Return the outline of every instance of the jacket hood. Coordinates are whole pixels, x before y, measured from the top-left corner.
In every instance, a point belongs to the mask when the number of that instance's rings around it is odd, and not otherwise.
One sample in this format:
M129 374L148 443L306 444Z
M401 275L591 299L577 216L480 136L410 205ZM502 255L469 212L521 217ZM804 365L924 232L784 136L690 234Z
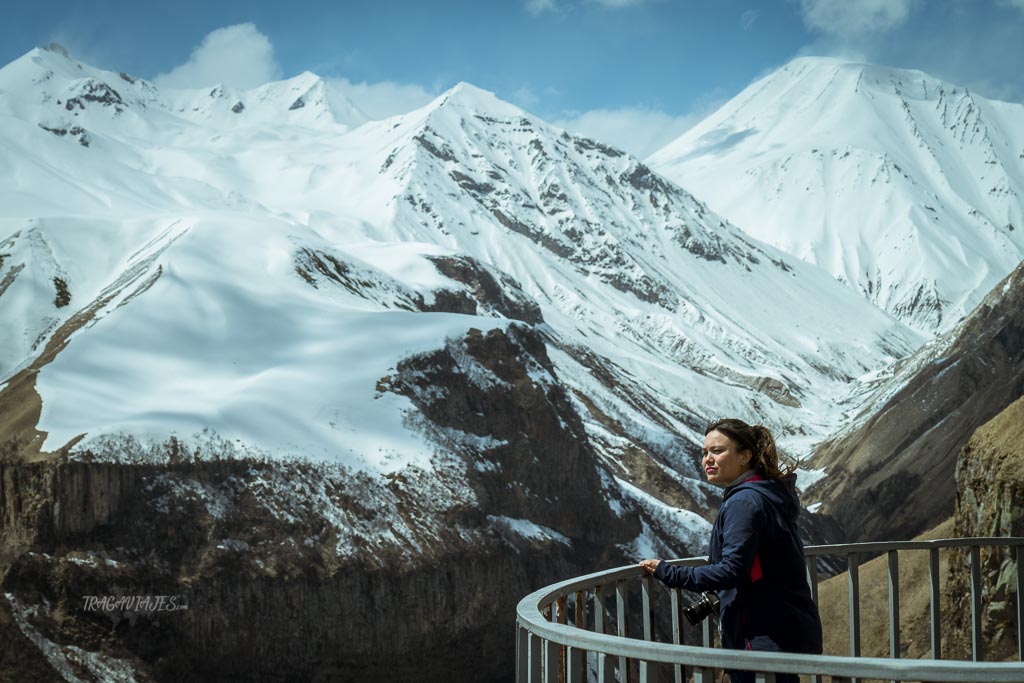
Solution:
M755 491L770 501L789 522L795 523L800 511L799 503L796 491L796 474L791 474L781 479L745 481L725 489L723 500L727 499L738 491L745 489Z

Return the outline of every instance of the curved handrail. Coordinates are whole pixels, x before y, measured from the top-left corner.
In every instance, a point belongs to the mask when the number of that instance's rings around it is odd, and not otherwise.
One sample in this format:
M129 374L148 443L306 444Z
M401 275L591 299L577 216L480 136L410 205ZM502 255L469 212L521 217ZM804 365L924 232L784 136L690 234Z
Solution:
M1024 681L1024 662L981 662L957 660L904 659L798 654L716 649L699 646L665 643L593 632L586 629L549 621L541 609L573 593L644 576L643 570L637 565L629 565L566 580L538 590L524 597L517 606L518 624L529 633L550 642L576 649L644 661L707 668L834 676L838 677L901 680L913 679L956 683L981 680L1007 683ZM807 556L835 554L879 553L897 550L916 550L986 546L1024 547L1024 538L985 537L980 538L921 541L843 544L806 547ZM695 566L706 563L706 556L671 560L671 564Z
M953 538L916 541L865 542L814 546L807 546L804 553L808 556L814 556L832 554L869 553L879 553L894 550L921 550L937 548L956 548L978 546L1000 546L1009 547L1024 546L1024 537L972 537L970 538Z

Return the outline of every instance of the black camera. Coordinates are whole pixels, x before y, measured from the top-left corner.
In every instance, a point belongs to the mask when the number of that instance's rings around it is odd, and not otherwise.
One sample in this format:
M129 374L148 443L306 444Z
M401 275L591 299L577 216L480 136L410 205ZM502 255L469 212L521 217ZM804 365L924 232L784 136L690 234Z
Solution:
M719 603L719 599L716 593L712 592L703 592L697 600L688 606L683 608L683 613L691 625L697 625L710 615L718 611Z

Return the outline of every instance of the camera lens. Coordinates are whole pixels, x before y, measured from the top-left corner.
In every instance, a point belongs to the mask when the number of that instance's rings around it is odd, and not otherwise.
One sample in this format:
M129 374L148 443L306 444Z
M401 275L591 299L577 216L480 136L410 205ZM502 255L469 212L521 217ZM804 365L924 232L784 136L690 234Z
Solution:
M692 625L697 625L710 615L717 609L719 601L717 595L712 592L705 592L693 603L682 610L684 615Z

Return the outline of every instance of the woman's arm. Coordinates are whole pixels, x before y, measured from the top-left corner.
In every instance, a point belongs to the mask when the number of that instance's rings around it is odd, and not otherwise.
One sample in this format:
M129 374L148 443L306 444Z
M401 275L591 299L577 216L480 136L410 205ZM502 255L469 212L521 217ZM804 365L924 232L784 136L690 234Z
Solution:
M740 498L729 502L728 509L722 509L721 525L723 540L721 558L718 562L700 567L682 567L672 566L662 561L648 560L641 563L646 571L651 572L668 587L676 587L697 592L735 588L748 578L756 557L760 533L765 517L760 507L751 501Z

